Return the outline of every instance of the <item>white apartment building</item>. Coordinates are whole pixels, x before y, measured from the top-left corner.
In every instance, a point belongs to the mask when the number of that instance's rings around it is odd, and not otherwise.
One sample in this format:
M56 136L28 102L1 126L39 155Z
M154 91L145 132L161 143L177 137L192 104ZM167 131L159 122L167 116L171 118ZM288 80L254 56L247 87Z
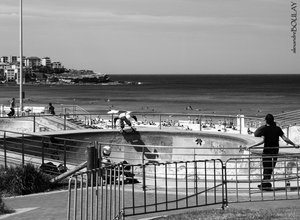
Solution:
M18 69L6 69L5 68L4 73L6 77L6 80L9 82L14 81L16 80L16 76L18 72Z
M44 66L51 67L51 59L49 57L45 57L41 59L41 65Z
M8 63L8 57L7 56L3 56L0 58L0 62L4 63Z
M8 61L10 62L8 63L17 63L18 61L18 57L16 56L10 56Z
M25 60L25 66L27 67L31 67L40 66L41 64L41 59L38 57L27 57Z
M5 69L10 68L10 65L8 63L0 62L0 69Z
M52 64L52 68L62 68L62 66L60 62L53 62Z
M18 62L20 62L20 56L18 56L17 59ZM24 62L26 58L27 57L23 56L23 64Z

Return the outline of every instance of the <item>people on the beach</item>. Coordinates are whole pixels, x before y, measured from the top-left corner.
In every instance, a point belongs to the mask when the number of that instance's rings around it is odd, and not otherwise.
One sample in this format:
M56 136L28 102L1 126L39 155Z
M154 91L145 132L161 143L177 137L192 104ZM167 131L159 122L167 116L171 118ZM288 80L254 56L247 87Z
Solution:
M49 107L48 108L49 112L51 115L55 115L55 109L53 105L51 104L53 103L49 103Z
M115 125L118 120L119 120L121 129L120 132L123 132L124 126L125 128L125 123L129 126L130 126L133 131L136 130L132 127L131 118L135 120L137 123L137 118L136 116L131 113L133 112L127 111L124 112L121 112L118 116L114 118L114 123Z
M15 106L15 98L12 98L10 101L10 111L7 115L10 117L14 116L15 112L15 108L14 110Z
M270 181L271 180L271 176L275 167L277 160L279 149L279 137L280 137L288 144L290 144L297 148L299 148L299 146L294 144L291 140L284 135L284 133L281 128L277 126L274 120L274 116L271 114L267 114L265 117L266 124L258 128L254 133L255 137L263 137L262 141L253 145L249 147L247 147L248 151L251 148L264 144L263 152L262 156L263 170L263 177L262 184L257 186L259 187L257 188L264 189L268 189L272 187L272 185Z

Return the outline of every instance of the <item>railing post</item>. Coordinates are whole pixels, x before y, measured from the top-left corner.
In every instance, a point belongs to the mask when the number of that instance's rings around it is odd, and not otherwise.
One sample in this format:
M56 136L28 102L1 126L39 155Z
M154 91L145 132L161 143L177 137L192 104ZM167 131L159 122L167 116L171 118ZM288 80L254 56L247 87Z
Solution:
M159 114L159 128L161 131L161 114Z
M64 130L66 130L66 114L64 114Z
M87 170L91 170L96 168L96 164L95 166L96 162L95 157L96 153L95 146L91 145L87 147Z
M64 160L63 158L64 162L64 167L66 167L67 161L66 161L67 159L66 150L67 152L66 147L66 140L64 140Z
M199 115L199 123L200 131L202 131L202 117L203 116Z
M145 181L146 183L145 172L145 158L144 160L145 153L145 149L143 146L142 156L142 160L143 172L142 170L143 174L143 187L142 185L143 191L146 191L146 185Z
M42 164L44 164L44 136L42 139Z
M91 145L87 147L87 171L91 172L88 175L88 184L90 181L91 185L95 185L96 179L96 173L91 171L96 168L97 168L97 152L94 144L93 146L91 142Z
M36 117L34 112L33 117L33 131L35 134L36 130Z
M4 132L4 166L6 171L7 167L7 152L6 147L7 149L6 142L6 132Z
M223 211L228 205L228 201L227 188L227 177L226 164L225 162L225 166L222 161L220 161L222 166L222 207Z
M22 134L22 164L24 167L25 163L25 158L24 153L25 155L24 144L24 134Z

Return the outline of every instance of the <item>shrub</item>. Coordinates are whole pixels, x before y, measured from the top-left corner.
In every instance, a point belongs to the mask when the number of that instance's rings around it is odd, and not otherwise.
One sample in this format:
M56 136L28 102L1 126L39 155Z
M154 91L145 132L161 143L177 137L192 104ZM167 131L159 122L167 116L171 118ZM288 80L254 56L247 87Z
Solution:
M25 166L21 166L11 167L6 170L2 168L0 171L0 191L12 195L24 195L32 193L36 193L44 191L50 187L50 176L43 173L37 168L32 164L26 164Z

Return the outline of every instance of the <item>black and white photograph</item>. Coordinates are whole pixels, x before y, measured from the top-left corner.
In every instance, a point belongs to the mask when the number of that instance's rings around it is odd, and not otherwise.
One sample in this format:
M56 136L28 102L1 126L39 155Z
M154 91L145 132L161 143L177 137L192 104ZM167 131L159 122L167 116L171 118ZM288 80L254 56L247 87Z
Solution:
M131 0L0 0L0 219L15 220L74 220L78 219L101 220L113 219L144 220L235 219L300 219L300 73L299 0Z

